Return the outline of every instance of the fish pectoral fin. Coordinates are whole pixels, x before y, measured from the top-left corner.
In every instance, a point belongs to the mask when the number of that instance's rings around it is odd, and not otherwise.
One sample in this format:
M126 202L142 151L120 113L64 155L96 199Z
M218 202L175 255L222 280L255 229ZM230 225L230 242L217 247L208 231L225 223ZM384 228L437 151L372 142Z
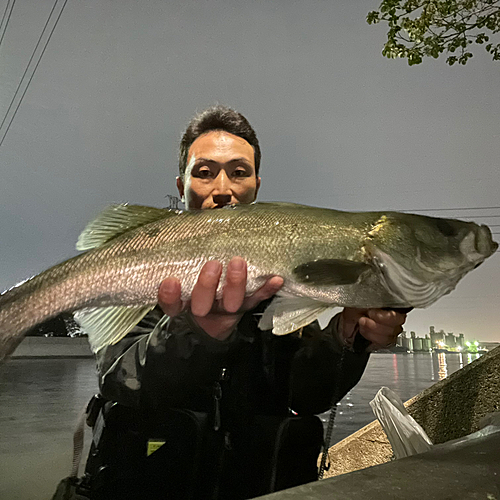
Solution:
M148 223L156 221L169 216L177 215L179 211L175 210L137 205L119 204L109 206L92 221L88 224L79 237L76 246L77 250L83 251L98 247L110 240L130 230Z
M117 343L131 331L154 306L125 307L121 306L117 307L115 306L100 308L89 308L78 311L74 314L74 319L88 335L89 342L92 350L95 353L107 345Z
M339 259L322 259L301 264L292 271L297 280L302 283L319 286L333 286L351 284L356 283L364 272L370 269L370 265L365 263Z
M332 308L333 304L327 304L305 297L293 297L281 295L277 295L262 315L258 325L261 330L272 330L273 334L278 335L285 335L293 332L313 322L323 313L327 310Z

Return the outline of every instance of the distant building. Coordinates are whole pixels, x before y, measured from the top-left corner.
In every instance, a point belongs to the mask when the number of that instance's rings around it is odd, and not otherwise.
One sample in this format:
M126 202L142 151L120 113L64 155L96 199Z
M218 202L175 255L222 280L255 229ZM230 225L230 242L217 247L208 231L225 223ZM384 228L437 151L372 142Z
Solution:
M441 330L438 332L435 331L435 327L434 326L430 326L430 331L429 333L432 346L435 347L437 346L439 342L444 342L444 336L445 334L443 330Z
M460 333L457 337L453 332L445 333L442 329L437 333L434 326L430 326L429 333L425 335L425 338L418 337L414 331L409 332L403 331L397 339L395 352L401 352L401 350L412 352L429 352L435 349L449 349L450 351L471 350L468 346L463 333ZM484 342L478 343L474 342L475 345L485 349L490 350L500 345L500 342ZM472 341L468 344L472 345Z
M445 334L444 338L444 342L446 346L453 349L457 347L456 343L455 336L452 331L449 333Z
M426 351L430 351L432 348L432 344L429 335L428 336L427 334L423 340L423 350Z
M399 347L403 347L403 339L406 338L406 332L403 330L401 334L397 337L396 341L396 345Z
M410 336L410 338L403 337L402 340L402 346L408 351L413 351L413 340Z
M416 337L412 339L413 341L413 347L414 351L423 351L424 349L423 343L424 339L417 337Z

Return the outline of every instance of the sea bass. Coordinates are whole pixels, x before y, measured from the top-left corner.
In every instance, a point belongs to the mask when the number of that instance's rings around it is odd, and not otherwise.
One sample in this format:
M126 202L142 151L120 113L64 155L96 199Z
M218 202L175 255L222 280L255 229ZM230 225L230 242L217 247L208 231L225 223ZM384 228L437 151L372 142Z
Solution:
M85 252L51 268L2 294L0 298L0 360L12 352L30 328L63 312L75 312L75 318L89 335L89 341L94 352L121 339L156 305L159 286L166 277L175 276L181 281L183 300L188 300L202 266L209 260L216 259L223 263L222 284L227 264L234 255L248 260L247 294L254 293L272 274L284 277L283 288L260 318L259 327L280 335L292 332L310 323L326 310L335 306L365 308L425 308L454 289L460 279L494 253L498 246L487 227L468 222L394 212L346 212L286 203L257 203L201 211L181 211L132 205L117 205L109 207L90 223L79 237L77 249Z

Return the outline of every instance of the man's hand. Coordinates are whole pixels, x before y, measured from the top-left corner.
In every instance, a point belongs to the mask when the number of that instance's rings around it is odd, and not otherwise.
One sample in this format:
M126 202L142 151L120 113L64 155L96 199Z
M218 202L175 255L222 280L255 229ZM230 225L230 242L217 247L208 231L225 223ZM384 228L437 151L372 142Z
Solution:
M245 312L254 308L262 301L271 297L279 291L283 284L283 279L278 276L271 277L262 287L249 297L245 297L245 293L247 278L247 265L245 260L240 257L234 257L228 264L225 282L223 288L223 294L221 300L216 300L216 293L222 272L222 264L217 261L209 261L203 267L192 292L190 304L181 302L181 285L177 278L168 278L161 284L158 295L158 301L160 306L167 315L172 317L177 315L187 307L190 307L191 313L197 324L210 336L223 341L229 336L240 319Z
M371 343L367 351L374 351L380 349L392 347L396 344L397 337L403 330L402 326L406 319L406 314L401 313L391 310L390 311L379 309L365 309L345 308L342 313L341 318L341 326L342 334L347 343L352 345L357 330L356 326L359 325L359 333L367 340Z

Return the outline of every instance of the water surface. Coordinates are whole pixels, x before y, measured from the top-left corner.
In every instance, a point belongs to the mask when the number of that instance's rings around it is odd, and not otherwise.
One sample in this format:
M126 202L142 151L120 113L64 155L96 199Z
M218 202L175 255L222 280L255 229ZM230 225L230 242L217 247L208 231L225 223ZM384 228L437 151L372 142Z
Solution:
M428 387L478 358L477 354L440 353L436 354L423 353L417 354L376 354L371 356L367 367L360 382L347 394L338 406L334 429L331 444L336 443L375 419L369 403L382 386L386 386L393 390L402 400L406 401ZM326 413L321 416L325 426L330 413Z
M0 367L0 498L12 500L46 500L50 499L59 481L69 474L71 467L73 430L79 413L97 389L94 359L55 359L12 359ZM404 401L473 360L473 356L454 354L373 354L360 383L341 401L336 419L332 443L337 442L374 419L368 403L382 386L387 386L396 392Z

